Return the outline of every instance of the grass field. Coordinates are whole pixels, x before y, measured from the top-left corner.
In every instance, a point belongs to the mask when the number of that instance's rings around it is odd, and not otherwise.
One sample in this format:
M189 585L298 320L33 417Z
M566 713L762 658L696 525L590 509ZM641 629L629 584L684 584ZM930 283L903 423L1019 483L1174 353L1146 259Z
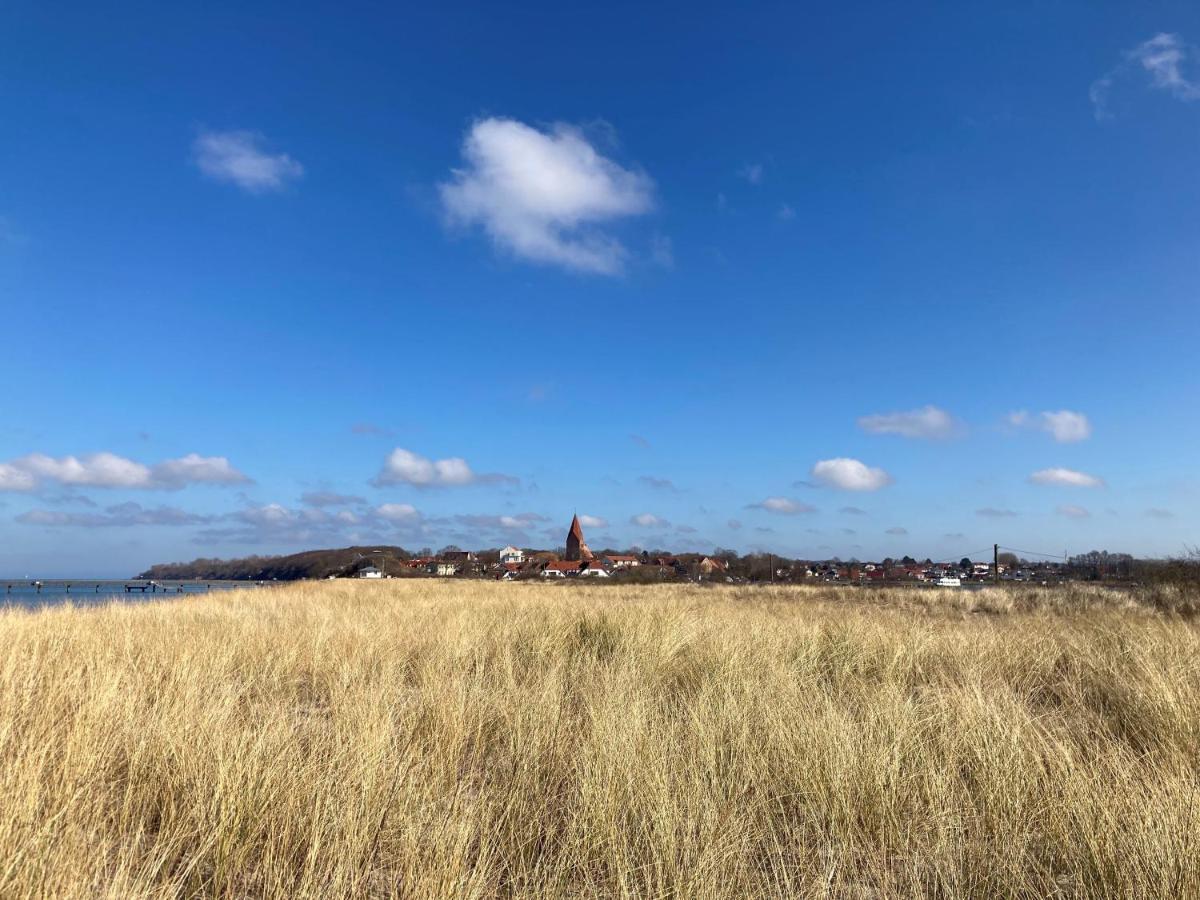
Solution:
M494 584L419 580L321 583L160 603L0 613L0 897L679 897L1163 897L1200 895L1200 625L1135 598L1088 588L971 592ZM1157 596L1160 608L1189 599Z

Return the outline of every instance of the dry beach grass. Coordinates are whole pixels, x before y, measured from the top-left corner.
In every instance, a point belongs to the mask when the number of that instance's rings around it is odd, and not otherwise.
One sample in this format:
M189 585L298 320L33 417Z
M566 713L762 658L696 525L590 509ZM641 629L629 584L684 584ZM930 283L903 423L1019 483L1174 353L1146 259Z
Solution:
M1163 608L1189 601L1180 595L1143 599L1082 587L981 593L784 588L615 587L408 580L308 584L159 603L0 613L0 893L1 897L903 897L1160 897L1200 895L1200 627Z

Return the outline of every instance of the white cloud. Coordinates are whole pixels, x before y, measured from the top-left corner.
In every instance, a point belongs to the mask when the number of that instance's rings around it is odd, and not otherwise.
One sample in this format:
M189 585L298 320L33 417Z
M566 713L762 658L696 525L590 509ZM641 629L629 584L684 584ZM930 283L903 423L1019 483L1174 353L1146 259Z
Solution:
M751 504L746 508L759 508L776 514L791 515L816 511L815 507L796 500L784 497L769 497L757 503Z
M587 515L579 515L579 521L581 526L589 528L604 528L608 526L608 520L602 517Z
M1061 516L1078 519L1087 518L1091 515L1089 511L1082 507L1074 505L1059 505L1056 509L1056 513Z
M1002 518L1015 517L1019 514L1012 510L1004 508L985 507L976 510L976 515L985 518Z
M289 180L301 177L304 171L300 163L283 153L272 154L262 150L263 136L247 131L206 131L197 137L193 146L196 165L206 175L216 180L232 183L251 193L260 193L282 190Z
M151 480L158 485L170 488L181 487L190 483L229 484L244 483L250 481L245 475L233 468L225 457L202 457L194 452L178 459L164 461L151 468Z
M1040 485L1081 487L1090 488L1103 486L1104 482L1101 478L1078 471L1060 467L1054 467L1036 471L1029 476L1029 482Z
M0 463L0 491L30 491L36 487L37 482L32 472L10 463Z
M1092 435L1092 428L1089 418L1083 413L1069 410L1049 411L1042 412L1035 417L1025 410L1010 412L1006 417L1007 426L1018 429L1036 429L1050 434L1056 442L1065 443L1083 441Z
M1107 102L1116 82L1128 74L1130 67L1141 69L1150 79L1150 87L1168 92L1176 98L1185 102L1200 99L1200 81L1188 77L1184 70L1187 65L1195 62L1197 55L1194 49L1185 44L1177 34L1159 33L1124 54L1126 61L1090 84L1089 95L1097 121L1113 118Z
M811 474L816 481L826 486L847 490L860 491L872 491L877 490L891 483L892 479L883 469L870 467L858 460L850 458L835 458L819 461L812 467Z
M953 436L959 429L959 425L949 413L933 405L928 405L921 408L909 411L863 416L858 419L858 424L864 431L874 434L893 434L910 438L943 439Z
M615 274L621 270L628 252L620 242L599 228L602 223L650 211L654 186L646 174L626 169L597 152L578 129L561 123L544 132L511 119L489 118L475 122L462 145L463 168L454 170L452 179L439 187L445 213L452 223L481 226L496 245L523 259L592 273Z
M410 504L402 503L385 503L376 508L375 513L381 518L391 522L411 522L417 520L420 516L418 510Z
M796 213L793 207L788 204L784 203L779 208L777 212L777 218L783 221L791 221L796 217Z
M1082 413L1065 410L1054 412L1041 412L1041 428L1051 434L1055 441L1062 443L1082 441L1091 436L1092 429L1089 419Z
M897 526L886 530L885 534L896 536L907 536L909 533L907 529L903 527Z
M440 460L432 460L403 448L396 448L389 454L380 472L373 480L374 485L381 486L404 483L420 487L439 487L460 486L477 483L517 482L515 478L497 473L479 474L474 472L463 458L453 457Z
M650 513L643 513L631 517L630 523L643 528L659 528L666 527L670 525L668 521L660 517Z
M0 490L32 490L47 482L83 487L175 490L194 483L227 484L247 483L250 479L236 469L223 457L202 457L195 453L176 459L148 465L108 452L101 452L79 457L71 455L57 458L35 452L0 465Z
M1129 58L1140 65L1151 76L1152 84L1155 88L1166 90L1179 99L1187 101L1200 99L1200 84L1184 76L1182 67L1190 52L1176 34L1161 33L1144 42L1127 54Z

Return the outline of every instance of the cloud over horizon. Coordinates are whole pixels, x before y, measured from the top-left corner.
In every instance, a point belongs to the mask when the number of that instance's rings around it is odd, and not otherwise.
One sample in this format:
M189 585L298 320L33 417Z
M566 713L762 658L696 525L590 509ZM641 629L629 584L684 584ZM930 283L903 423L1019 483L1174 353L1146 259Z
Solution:
M515 477L498 473L477 474L462 457L451 457L439 460L433 460L403 448L395 448L387 457L380 471L371 482L376 486L386 486L398 484L407 484L420 488L462 486L487 483L503 483L514 484L519 481Z
M234 485L251 483L251 479L233 467L225 457L204 457L195 453L149 465L108 452L99 452L78 457L71 455L56 458L40 453L33 453L0 464L0 491L33 491L47 483L76 487L119 488L153 490L177 490L192 484Z
M646 174L626 168L600 154L578 128L559 122L542 131L511 118L489 117L474 122L462 143L463 166L453 170L451 179L438 186L444 213L451 224L481 227L495 245L520 259L593 274L614 275L623 269L628 253L625 246L601 227L615 220L647 213L653 208L653 183Z

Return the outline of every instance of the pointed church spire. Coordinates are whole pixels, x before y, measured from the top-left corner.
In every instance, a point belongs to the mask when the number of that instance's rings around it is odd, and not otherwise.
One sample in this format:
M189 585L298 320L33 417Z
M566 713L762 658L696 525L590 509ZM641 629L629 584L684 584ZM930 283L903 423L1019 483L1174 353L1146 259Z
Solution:
M577 514L573 516L566 540L566 561L592 560L594 556L585 542L582 527Z

